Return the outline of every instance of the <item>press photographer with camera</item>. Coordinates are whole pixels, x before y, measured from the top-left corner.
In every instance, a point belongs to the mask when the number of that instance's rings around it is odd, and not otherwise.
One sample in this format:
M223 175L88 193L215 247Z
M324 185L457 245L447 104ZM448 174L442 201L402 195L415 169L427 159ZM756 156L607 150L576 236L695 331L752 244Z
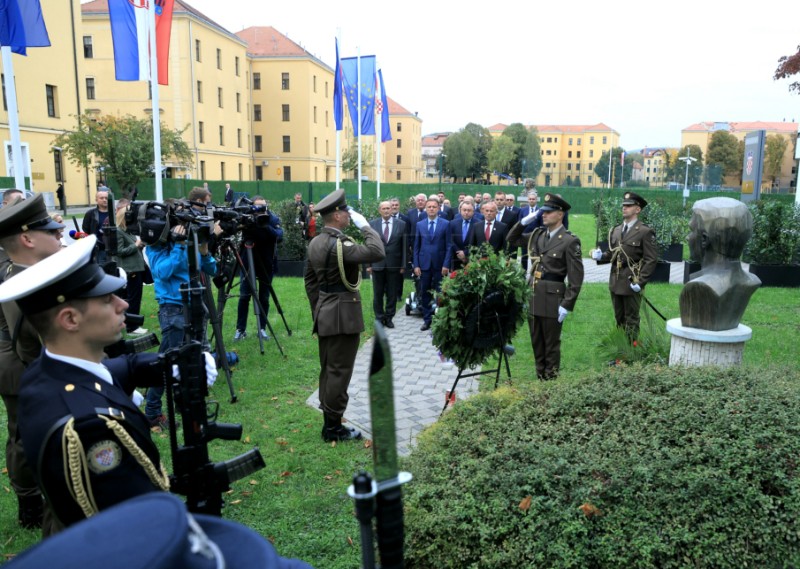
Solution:
M115 207L117 243L116 258L119 268L124 269L127 282L125 299L129 306L129 313L140 315L145 265L142 251L145 245L139 236L132 235L127 229L125 212L131 201L124 198L116 202ZM146 334L148 330L138 326L134 323L127 323L127 334Z
M258 291L258 298L261 310L258 311L258 334L265 339L269 339L266 329L269 306L270 288L272 283L276 261L276 247L283 239L283 231L279 217L269 210L267 202L262 196L258 195L253 197L250 207L253 214L267 216L267 222L245 226L242 230L242 237L240 249L240 256L245 259L247 249L252 250L253 264ZM251 280L242 275L240 289L236 329L234 340L240 340L246 337L246 327L251 296L254 292L251 284Z
M209 251L209 243L210 231L200 231L196 225L200 222L207 226L208 222L198 217L200 212L196 209L192 212L185 205L178 204L165 208L170 211L166 219L158 241L147 246L146 252L154 281L155 296L159 307L158 317L161 330L161 341L159 353L163 353L172 348L181 346L184 340L185 332L184 310L180 290L180 286L189 282L189 262L187 254L186 240L195 232L204 234L206 238L199 238L200 270L210 276L214 276L217 270L216 261ZM147 389L145 413L151 426L164 430L167 426L168 422L162 411L162 400L164 386ZM215 222L213 234L221 234L221 228ZM201 188L194 188L190 194L190 198L197 189L196 197L200 197ZM211 193L206 191L208 200Z

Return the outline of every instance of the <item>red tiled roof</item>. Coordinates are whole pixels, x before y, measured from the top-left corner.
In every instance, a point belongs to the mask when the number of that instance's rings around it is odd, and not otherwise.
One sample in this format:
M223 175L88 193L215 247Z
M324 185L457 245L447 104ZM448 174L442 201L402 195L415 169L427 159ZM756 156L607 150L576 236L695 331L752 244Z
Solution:
M422 142L422 146L442 146L444 142L448 137L452 133L437 133L435 134L427 135L423 136Z
M691 125L681 130L685 132L689 131L694 132L709 132L715 129L715 126L720 126L724 128L724 124L728 126L730 132L748 132L758 130L776 131L790 133L797 133L798 129L798 123L792 122L766 122L762 121L742 122L706 121Z
M274 27L268 26L252 26L236 33L236 35L246 42L248 46L247 50L249 54L257 56L297 56L310 55L306 50L283 34L277 31Z
M409 111L402 106L391 98L387 96L388 107L390 115L411 115L416 116L416 114Z

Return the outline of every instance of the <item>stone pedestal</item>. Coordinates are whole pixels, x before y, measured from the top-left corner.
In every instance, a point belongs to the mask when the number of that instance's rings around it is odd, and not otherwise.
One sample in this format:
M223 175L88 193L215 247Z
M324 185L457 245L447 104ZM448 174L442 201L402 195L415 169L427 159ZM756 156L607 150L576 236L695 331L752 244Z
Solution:
M680 317L667 321L666 330L671 334L671 345L669 361L669 366L721 366L726 367L740 364L745 342L752 337L752 329L740 323L737 328L723 331L712 331L682 326Z

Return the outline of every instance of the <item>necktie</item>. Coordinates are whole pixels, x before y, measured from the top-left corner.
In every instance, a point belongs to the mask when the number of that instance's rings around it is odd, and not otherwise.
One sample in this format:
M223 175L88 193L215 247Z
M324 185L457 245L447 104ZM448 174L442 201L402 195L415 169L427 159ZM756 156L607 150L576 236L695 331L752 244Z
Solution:
M389 227L389 221L387 220L386 219L383 233L384 241L384 242L388 242L389 238L389 232L390 234Z
M435 231L435 223L434 221L430 221L429 224L429 234L431 238L433 238Z
M469 223L468 219L463 221L462 234L462 242L466 241L467 234L469 227Z
M628 229L628 225L626 223L623 227L622 236L624 237L626 234Z
M493 222L488 222L486 223L485 234L485 240L488 242L490 240L491 230L491 223Z

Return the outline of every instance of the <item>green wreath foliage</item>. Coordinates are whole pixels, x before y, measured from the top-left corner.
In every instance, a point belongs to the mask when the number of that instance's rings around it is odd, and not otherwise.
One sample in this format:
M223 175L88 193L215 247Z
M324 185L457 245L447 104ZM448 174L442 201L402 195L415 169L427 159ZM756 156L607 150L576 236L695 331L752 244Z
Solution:
M470 256L471 261L461 270L452 272L442 283L441 292L438 296L436 312L432 321L433 343L445 357L452 359L460 369L474 368L483 364L486 359L497 352L497 345L479 346L465 340L466 331L465 322L472 311L490 293L501 292L505 304L518 307L506 330L506 339L510 340L518 330L524 319L524 308L528 291L524 271L518 262L502 253L495 253L491 247L485 245L480 249L473 249Z

